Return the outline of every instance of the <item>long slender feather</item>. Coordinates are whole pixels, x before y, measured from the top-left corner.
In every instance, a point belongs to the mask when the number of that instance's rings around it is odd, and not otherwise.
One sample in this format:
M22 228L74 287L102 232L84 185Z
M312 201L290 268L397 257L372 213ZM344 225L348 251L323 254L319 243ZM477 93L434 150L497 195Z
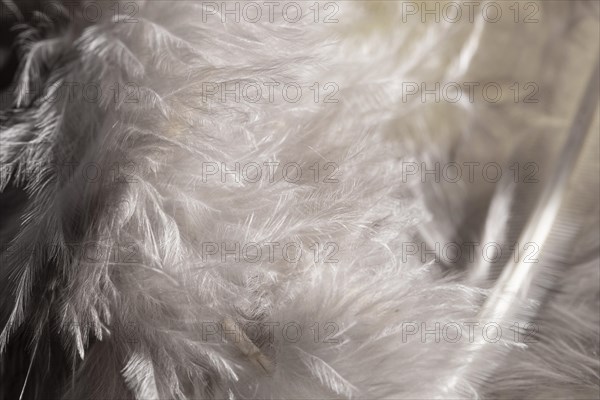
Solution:
M534 211L520 236L520 243L535 243L541 252L550 252L544 247L553 231L560 235L561 227L557 227L555 223L566 193L567 186L578 162L586 139L590 133L593 120L597 111L600 88L600 62L595 65L579 104L568 134L554 165L554 170L548 179ZM477 319L483 321L501 321L526 315L530 321L535 317L535 311L527 311L522 307L529 300L539 301L546 295L545 291L532 291L532 285L539 285L542 281L544 286L551 286L554 282L557 272L552 270L553 266L542 263L538 264L526 260L527 253L521 252L515 257L511 257L480 311ZM480 378L474 379L475 376L484 378L490 375L497 364L487 361L487 351L492 347L488 341L478 340L468 351L468 362L452 376L446 389L463 384L465 379L477 382ZM563 274L558 273L558 278Z

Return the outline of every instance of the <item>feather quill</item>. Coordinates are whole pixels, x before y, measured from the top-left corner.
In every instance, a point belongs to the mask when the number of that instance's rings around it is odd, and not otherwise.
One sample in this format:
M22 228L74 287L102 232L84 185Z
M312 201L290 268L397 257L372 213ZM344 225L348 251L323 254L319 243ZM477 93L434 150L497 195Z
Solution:
M562 227L555 224L567 190L568 184L581 157L584 144L592 129L592 123L598 109L600 89L600 62L595 65L579 104L569 131L554 165L553 173L549 176L535 209L521 234L519 243L535 243L541 252L552 253L553 249L544 248L552 234L561 235ZM535 320L535 306L533 310L524 308L527 303L532 301L539 304L547 294L546 288L550 288L563 274L555 265L544 263L539 264L526 261L526 253L522 252L511 258L493 287L478 316L480 321L505 321L526 316L526 320ZM470 396L477 392L464 383L471 381L475 385L489 376L498 365L490 360L490 343L479 339L467 352L467 363L453 375L444 391L452 391L456 385L464 385L459 388L463 395ZM479 269L475 274L480 275ZM536 285L542 288L536 289Z

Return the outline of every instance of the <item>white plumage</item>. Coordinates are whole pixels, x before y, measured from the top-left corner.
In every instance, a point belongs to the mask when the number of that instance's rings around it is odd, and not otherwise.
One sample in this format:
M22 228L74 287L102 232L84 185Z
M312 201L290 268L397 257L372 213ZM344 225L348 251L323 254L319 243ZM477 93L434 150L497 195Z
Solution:
M580 103L598 58L599 10L597 2L531 2L538 23L516 23L510 13L494 24L482 18L435 21L410 13L412 2L334 2L257 4L264 18L249 23L245 2L152 1L135 3L92 2L102 13L97 22L78 14L67 25L41 19L19 36L22 60L13 109L1 115L1 186L5 194L25 190L26 199L2 226L3 264L0 273L0 345L2 386L0 398L145 399L506 398L599 398L599 306L598 109L596 104L588 122L577 128L589 133L565 191L556 221L547 219L549 239L537 247L531 290L522 281L506 312L492 317L482 311L514 249L528 252L527 243L516 243L548 182L574 120L582 117ZM449 163L476 168L473 180L434 179ZM470 100L467 88L493 82L504 90L496 103L478 88ZM475 259L446 260L448 244L466 250L475 241ZM480 254L486 243L497 243L503 256L492 262ZM445 92L431 93L438 83L465 90L460 100ZM482 167L496 162L504 177L491 180ZM407 174L408 165L420 168L416 174Z

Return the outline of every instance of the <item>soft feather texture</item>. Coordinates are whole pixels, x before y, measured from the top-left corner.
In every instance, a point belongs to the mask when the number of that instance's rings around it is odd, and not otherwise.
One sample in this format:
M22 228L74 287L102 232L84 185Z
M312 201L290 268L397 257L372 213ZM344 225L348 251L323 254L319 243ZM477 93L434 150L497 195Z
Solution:
M550 282L536 282L544 294L530 292L517 303L513 314L492 321L505 332L497 343L486 343L481 367L473 369L473 343L423 336L421 326L480 323L474 335L481 342L481 326L488 322L480 313L504 265L483 260L448 262L438 255L407 252L407 244L457 244L497 242L505 251L523 229L567 134L597 57L598 3L586 2L533 3L541 11L539 24L515 24L510 16L493 25L482 20L434 23L407 16L402 2L335 2L337 24L322 23L333 7L321 2L320 22L315 24L310 3L301 3L305 19L290 24L279 12L256 23L222 21L206 12L208 2L136 2L135 23L128 23L127 4L102 3L104 20L92 23L79 16L66 25L42 18L21 33L22 60L13 109L2 114L1 185L5 193L25 192L26 198L2 227L3 266L0 272L0 340L2 397L77 399L323 398L597 398L599 394L598 121L598 109L555 228L560 244L545 247L534 269L561 272ZM479 98L454 103L406 96L405 82L500 82L506 93L498 104ZM453 182L406 178L407 163L494 162L509 176L493 184L483 180ZM251 243L267 244L300 244L301 259L274 250L273 258L226 255L224 250ZM256 102L212 95L213 83L226 84L262 83L262 98ZM535 82L539 87L538 103L515 103L509 85ZM304 90L299 102L286 101L277 87L272 101L265 82L296 83ZM536 163L538 183L509 181L512 163ZM103 95L95 102L76 89L72 97L52 91L74 82L97 85ZM257 164L262 166L262 177L209 174L223 163L231 169ZM512 331L514 323L537 326L533 342L526 342ZM314 102L314 83L319 87L319 102ZM337 88L333 102L323 102ZM263 163L280 162L274 170Z

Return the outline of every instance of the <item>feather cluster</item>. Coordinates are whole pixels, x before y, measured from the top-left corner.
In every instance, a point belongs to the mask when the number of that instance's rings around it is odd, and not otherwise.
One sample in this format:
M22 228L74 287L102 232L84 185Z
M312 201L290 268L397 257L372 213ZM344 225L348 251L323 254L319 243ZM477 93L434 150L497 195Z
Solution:
M5 209L1 227L0 316L0 399L269 399L598 398L600 371L599 157L597 95L584 97L598 58L599 10L597 2L528 2L537 12L537 23L526 24L506 15L495 24L479 15L454 21L416 16L417 2L315 2L89 1L58 15L36 14L35 22L19 28L20 65L12 107L0 114L0 188ZM547 205L539 201L557 166L575 120L575 130L586 134L552 220L544 219L548 233L544 243L515 243L536 211ZM533 279L519 281L518 293L498 292L497 283L517 250L532 258ZM432 89L450 83L463 88L462 98ZM503 255L492 262L486 255L491 243ZM501 301L508 305L502 314L484 312ZM449 165L462 170L461 179L448 179ZM576 124L590 100L589 122ZM503 90L501 98L490 101L495 86ZM449 257L448 249L458 249L463 257ZM501 176L482 167L492 163ZM487 93L476 88L495 83Z

